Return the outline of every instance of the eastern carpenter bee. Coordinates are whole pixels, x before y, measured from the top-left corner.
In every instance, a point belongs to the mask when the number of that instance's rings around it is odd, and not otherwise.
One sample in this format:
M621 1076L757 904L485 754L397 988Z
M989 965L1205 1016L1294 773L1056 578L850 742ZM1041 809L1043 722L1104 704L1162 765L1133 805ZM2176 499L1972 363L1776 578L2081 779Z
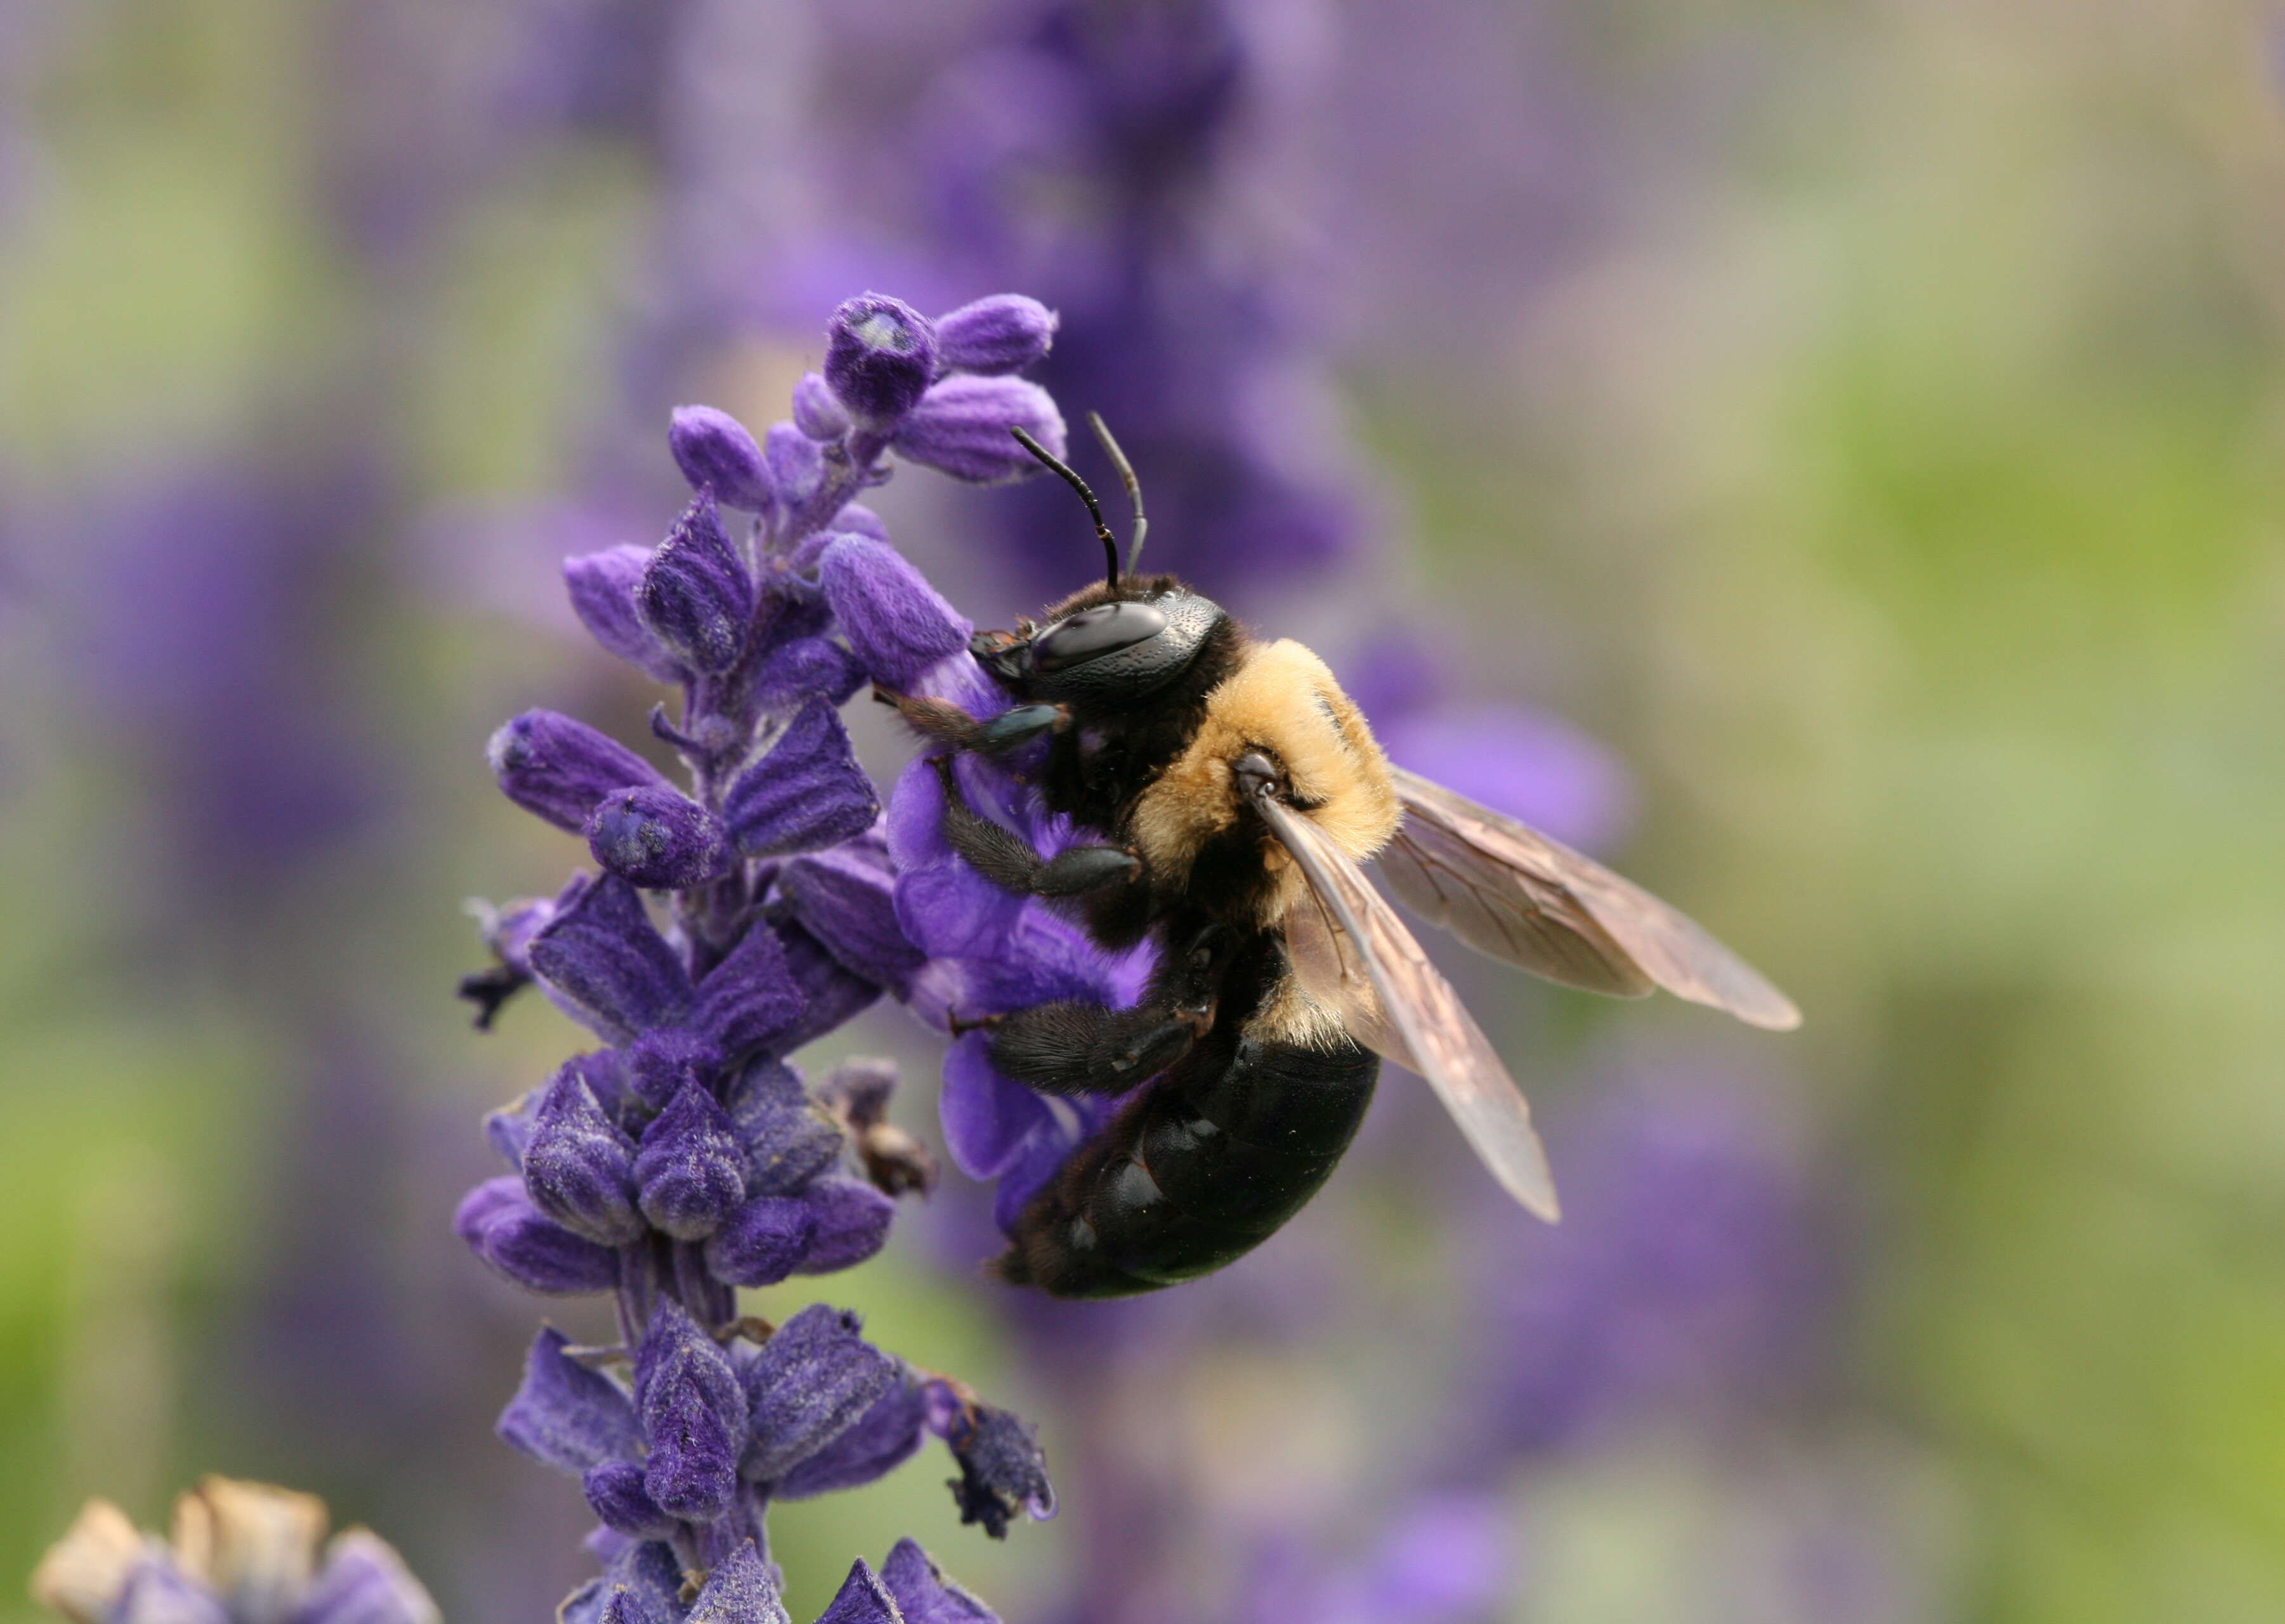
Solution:
M1023 837L970 807L944 754L945 833L954 851L992 882L1015 893L1066 900L1095 941L1115 950L1152 940L1157 968L1134 1008L1054 1001L985 1020L996 1069L1044 1093L1133 1095L1106 1126L1076 1148L1021 1213L998 1273L1063 1297L1107 1297L1150 1291L1213 1271L1256 1245L1298 1212L1326 1178L1358 1128L1384 1056L1426 1079L1494 1174L1527 1208L1551 1222L1559 1215L1553 1183L1526 1104L1484 1034L1359 867L1374 857L1398 898L1480 951L1559 983L1626 998L1662 988L1771 1030L1796 1026L1799 1013L1772 985L1698 925L1636 886L1528 828L1388 763L1359 710L1319 657L1292 640L1256 641L1220 607L1170 576L1135 573L1147 526L1135 475L1097 417L1089 420L1133 502L1134 529L1125 568L1097 499L1079 475L1017 429L1017 437L1085 500L1107 559L1106 577L1011 632L978 633L970 650L1015 702L984 722L944 702L881 693L927 736L952 748L1002 756L1047 735L1043 761L1030 770L1047 806L1099 839L1043 859Z

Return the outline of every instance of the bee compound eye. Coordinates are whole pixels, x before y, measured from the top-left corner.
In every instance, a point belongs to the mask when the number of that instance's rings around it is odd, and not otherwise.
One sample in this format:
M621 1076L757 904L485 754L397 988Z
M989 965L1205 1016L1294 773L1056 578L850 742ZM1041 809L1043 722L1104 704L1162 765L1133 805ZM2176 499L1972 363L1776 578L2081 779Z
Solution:
M1165 613L1150 605L1131 600L1100 605L1074 614L1036 637L1030 645L1033 670L1044 675L1060 671L1149 641L1165 631L1169 622Z

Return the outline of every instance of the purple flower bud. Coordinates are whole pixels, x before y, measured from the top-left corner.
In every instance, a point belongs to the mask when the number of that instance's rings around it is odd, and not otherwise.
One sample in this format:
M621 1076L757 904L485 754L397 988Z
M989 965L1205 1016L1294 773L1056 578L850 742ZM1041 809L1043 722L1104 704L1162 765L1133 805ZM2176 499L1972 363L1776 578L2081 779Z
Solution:
M645 1131L632 1166L642 1212L654 1226L679 1241L699 1241L711 1235L744 1198L743 1152L720 1105L697 1087L687 1083Z
M637 1356L634 1380L637 1409L649 1446L644 1486L653 1500L669 1514L687 1521L709 1521L725 1513L735 1495L737 1455L748 1425L748 1400L727 1356L677 1302L663 1298L648 1328Z
M760 1555L750 1540L714 1567L684 1619L682 1624L791 1624L782 1605L775 1567Z
M893 298L869 293L840 305L829 324L823 373L834 394L859 426L877 430L889 428L917 403L937 372L938 342L932 324L910 307Z
M535 1204L566 1228L601 1245L623 1245L642 1238L646 1228L635 1206L634 1143L602 1111L575 1067L566 1065L552 1081L537 1110L523 1160L524 1182Z
M623 545L593 553L566 558L561 568L573 609L596 642L608 652L639 667L658 681L678 681L682 672L672 656L641 624L634 600L655 550L632 545Z
M327 1560L294 1614L293 1624L436 1624L440 1615L435 1603L390 1546L365 1529L350 1529L336 1536L327 1547Z
M806 1203L796 1196L767 1196L754 1198L737 1209L706 1242L705 1262L713 1276L733 1285L758 1288L775 1284L789 1276L810 1251L817 1232L817 1218Z
M654 1109L663 1109L685 1086L693 1085L707 1090L724 1063L719 1051L711 1040L698 1033L681 1028L659 1028L643 1032L624 1053L628 1083L635 1095Z
M929 1408L920 1383L908 1374L901 1374L899 1381L842 1435L774 1483L773 1499L797 1499L861 1487L877 1480L911 1456L924 1439Z
M946 1576L918 1543L907 1538L899 1541L882 1568L882 1579L900 1608L905 1624L1000 1624L996 1615L974 1597Z
M538 1091L529 1091L507 1106L488 1113L483 1120L487 1141L512 1168L521 1173L523 1154L531 1133L532 1115L537 1107Z
M869 829L878 814L878 802L870 781L856 760L846 733L834 707L821 699L813 699L798 711L770 749L733 782L725 798L725 817L740 851L750 857L781 856L836 844Z
M204 1586L182 1573L169 1557L159 1553L139 1562L130 1570L118 1596L104 1616L107 1624L234 1624L231 1612Z
M703 490L683 514L648 564L634 602L642 624L666 647L694 670L711 673L728 670L742 653L755 608L754 584L748 567L721 528L714 494Z
M618 1280L616 1253L571 1233L545 1216L531 1202L522 1178L505 1176L480 1183L462 1202L455 1215L455 1230L478 1258L506 1278L530 1291L547 1294L582 1294L611 1290Z
M855 1424L900 1378L897 1362L863 1340L858 1315L816 1304L805 1308L779 1327L740 1374L750 1401L751 1439L740 1469L750 1480L775 1480L831 1443Z
M861 841L853 841L790 862L778 874L777 887L791 906L796 919L853 972L903 995L926 956L906 938L897 918L894 878L883 849Z
M801 433L816 442L829 443L840 440L851 428L848 415L821 373L808 372L798 381L792 393L793 421Z
M780 1043L803 1016L804 998L778 937L766 923L757 922L702 982L691 1024L727 1060L734 1063L765 1047Z
M528 953L534 970L576 1015L607 1039L623 1043L648 1027L670 1024L687 1008L691 992L679 958L652 926L639 893L623 879L607 875L589 885L534 938Z
M954 1409L941 1432L962 1470L962 1479L951 1486L964 1524L981 1523L990 1538L1004 1539L1009 1520L1020 1512L1041 1521L1053 1516L1056 1505L1034 1427L1010 1412L979 1403L963 1403Z
M778 1041L784 1052L790 1053L844 1024L880 999L881 987L847 970L816 938L797 922L788 920L775 924L790 974L804 993L804 1016Z
M1058 322L1057 315L1038 301L1020 294L998 294L978 300L937 319L941 363L945 367L974 373L1004 373L1023 370L1041 359L1048 353Z
M599 1520L614 1531L635 1539L663 1539L674 1531L674 1520L658 1506L645 1487L645 1469L631 1459L606 1461L586 1471L582 1479L583 1492Z
M718 502L750 513L767 513L774 502L761 450L749 431L733 417L711 406L687 405L675 408L670 420L669 443L674 460L695 491L711 490Z
M816 1624L905 1624L891 1596L861 1557L854 1563L841 1589L818 1620Z
M666 781L648 763L600 731L554 711L535 709L506 723L493 734L487 747L488 760L502 791L516 804L563 829L579 833L601 800L614 790L633 786L665 787Z
M904 558L885 544L846 535L826 549L819 563L820 582L855 654L874 680L900 690L938 662L966 649L973 630Z
M606 1573L573 1594L559 1611L559 1624L677 1624L683 1612L679 1598L682 1581L681 1565L667 1544L655 1540L628 1544L609 1560Z
M864 670L852 654L827 637L793 639L772 650L755 670L751 688L754 702L766 710L791 710L815 697L836 707L850 698L865 681Z
M862 536L886 544L890 538L885 523L874 510L860 503L852 502L846 505L834 516L828 528L835 531Z
M771 477L789 507L797 507L815 494L824 476L824 463L820 443L792 424L781 422L772 426L766 432L765 456Z
M754 1063L731 1089L726 1108L748 1157L746 1184L751 1195L797 1196L814 1178L838 1160L844 1142L840 1129L812 1105L797 1072L781 1062L771 1060Z
M726 874L734 859L726 829L714 815L675 790L653 787L635 787L613 792L600 802L585 826L590 849L598 863L629 883L648 889L670 889L698 885Z
M833 1273L865 1261L878 1252L885 1243L894 1212L894 1201L870 1183L837 1174L816 1178L801 1196L817 1220L817 1229L810 1250L797 1271L809 1275Z
M1011 482L1041 472L1041 465L1012 437L1011 428L1023 428L1051 454L1062 459L1066 450L1065 426L1051 397L1040 387L1018 378L954 374L934 385L899 424L891 443L903 457L968 482L988 484Z
M506 1443L541 1462L569 1473L582 1473L605 1462L640 1454L642 1446L634 1412L627 1395L608 1377L568 1356L569 1339L551 1326L541 1330L530 1348L522 1385L498 1420L496 1431Z

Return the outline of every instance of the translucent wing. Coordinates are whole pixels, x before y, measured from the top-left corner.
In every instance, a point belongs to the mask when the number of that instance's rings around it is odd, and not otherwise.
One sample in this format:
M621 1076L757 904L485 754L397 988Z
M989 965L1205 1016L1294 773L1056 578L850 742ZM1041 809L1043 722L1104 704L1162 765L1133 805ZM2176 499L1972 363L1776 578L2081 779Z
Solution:
M1357 1040L1427 1079L1490 1171L1527 1208L1551 1223L1559 1214L1552 1178L1525 1102L1483 1033L1399 919L1353 861L1307 818L1264 794L1254 802L1270 828L1300 866L1308 890L1284 922L1295 973L1313 999L1337 1010Z
M1595 862L1517 822L1408 771L1391 769L1406 815L1378 861L1392 890L1409 906L1480 952L1559 983L1620 996L1643 996L1656 986L1773 1031L1798 1026L1800 1012L1777 988L1693 921Z

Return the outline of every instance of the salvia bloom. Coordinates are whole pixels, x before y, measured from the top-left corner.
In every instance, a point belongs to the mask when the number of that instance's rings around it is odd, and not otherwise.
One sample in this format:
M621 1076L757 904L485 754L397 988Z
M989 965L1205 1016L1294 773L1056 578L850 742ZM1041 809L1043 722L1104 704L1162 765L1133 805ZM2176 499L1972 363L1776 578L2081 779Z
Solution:
M170 1540L139 1534L120 1510L104 1500L90 1501L68 1533L45 1557L31 1581L34 1598L77 1624L440 1624L439 1611L389 1546L365 1529L348 1529L326 1542L327 1512L313 1496L258 1484L209 1478L177 1502Z
M757 436L718 410L690 405L673 413L668 443L695 496L656 548L618 547L566 561L572 607L601 645L681 692L679 714L655 710L650 726L687 770L677 784L623 743L554 711L531 711L500 728L488 753L501 789L523 809L585 840L600 872L575 875L556 896L485 910L484 938L499 962L463 985L483 1024L522 986L535 985L600 1041L486 1124L507 1171L467 1194L456 1227L479 1259L532 1291L613 1296L620 1340L585 1349L543 1330L499 1429L511 1445L579 1479L609 1571L565 1604L571 1621L784 1620L763 1523L767 1505L872 1482L935 1438L950 1451L961 1516L1001 1538L1013 1518L1051 1515L1055 1500L1033 1427L950 1377L915 1368L867 1342L856 1316L820 1303L774 1326L737 1314L734 1291L848 1268L880 1251L901 1193L928 1189L935 1173L924 1149L886 1121L894 1068L860 1060L813 1084L789 1058L883 994L940 1009L939 930L907 909L876 791L854 758L838 710L866 681L985 702L966 623L895 552L858 497L889 476L889 454L978 482L1001 482L1033 469L1010 429L1060 450L1064 425L1048 396L1013 373L1046 355L1056 318L1033 300L1001 294L931 320L897 300L868 293L834 313L821 370L799 381L790 418ZM907 1542L876 1573L860 1561L828 1615L837 1623L989 1620Z

